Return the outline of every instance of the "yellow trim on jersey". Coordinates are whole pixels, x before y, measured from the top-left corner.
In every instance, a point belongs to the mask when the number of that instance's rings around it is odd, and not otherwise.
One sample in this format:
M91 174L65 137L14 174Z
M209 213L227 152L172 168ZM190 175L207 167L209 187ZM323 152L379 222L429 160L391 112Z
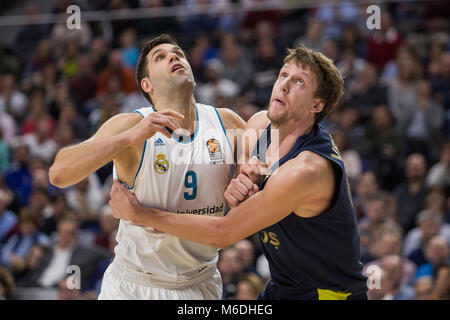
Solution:
M347 300L348 296L352 293L338 292L340 291L334 291L326 289L317 289L318 293L318 300Z

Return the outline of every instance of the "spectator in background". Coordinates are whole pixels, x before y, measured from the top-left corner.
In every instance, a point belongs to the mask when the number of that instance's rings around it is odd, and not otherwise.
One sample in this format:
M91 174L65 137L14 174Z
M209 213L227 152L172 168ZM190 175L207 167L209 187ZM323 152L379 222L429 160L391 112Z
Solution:
M381 73L380 80L381 84L385 85L389 85L393 81L399 78L399 74L400 70L399 69L403 62L403 60L410 60L417 61L418 57L417 51L407 44L402 44L398 48L394 59L391 60L386 64Z
M177 17L169 16L160 16L156 13L155 16L150 18L139 19L137 23L138 29L138 34L145 38L151 38L155 37L160 34L165 33L173 34L178 32L180 27L178 22ZM144 9L151 9L154 13L160 12L164 12L166 5L164 0L140 0L140 7Z
M444 129L443 133L446 135L447 139L450 137L450 118L449 114L450 104L450 52L447 51L441 54L439 59L439 63L436 63L435 66L436 71L430 74L430 81L432 89L432 93L435 98L439 103L443 105L445 109L447 114L445 118L444 125Z
M26 95L17 89L16 80L15 76L12 74L7 74L0 77L0 111L8 114L13 117L15 121L19 123L23 120L27 112L27 106L28 100Z
M388 83L388 103L398 123L400 129L405 122L405 117L415 109L412 107L416 105L417 93L419 81L422 77L422 66L417 53L410 48L404 50L397 60L397 69L398 67L397 75Z
M242 264L241 268L243 273L253 273L257 274L257 272L255 266L255 248L253 244L250 240L246 239L243 239L234 244L234 247L238 250L240 257L241 262ZM258 291L258 295L259 293L261 291Z
M66 100L61 106L60 115L58 120L56 132L59 129L57 128L65 124L73 128L68 130L73 133L75 140L84 140L89 138L90 132L89 124L85 117L81 116L78 112L76 106L74 102L70 100ZM59 148L65 145L67 145L67 141L63 142L59 141ZM64 135L68 134L68 132L60 132ZM55 138L56 140L56 133Z
M83 112L83 106L86 101L95 97L97 91L98 79L92 64L91 57L89 54L82 54L77 56L77 71L75 75L70 79L70 91L73 96L75 101L79 107L78 110L79 112Z
M70 79L75 76L78 71L77 58L81 51L81 47L80 49L81 44L75 39L70 38L63 41L61 41L62 45L62 53L57 63L58 69L61 73L63 75Z
M327 37L335 39L340 39L342 37L344 26L350 23L354 23L358 18L359 12L357 5L349 1L341 1L328 4L324 4L319 7L317 11L316 16L324 25L324 32Z
M400 222L405 234L413 228L417 213L424 208L424 201L428 190L425 184L426 170L426 162L424 156L420 154L410 154L406 160L406 167L405 169L406 181L395 188L394 193L398 199L400 212Z
M116 238L118 229L116 228L110 232L108 240L108 245L107 249L111 255L102 260L97 264L97 268L89 280L87 284L83 289L83 298L90 300L96 300L101 291L101 288L103 276L106 270L113 260L114 256L114 250L117 244Z
M433 298L433 278L430 276L424 276L416 280L415 285L415 300L432 300Z
M50 246L50 238L44 234L39 230L38 217L34 212L24 209L20 212L19 219L19 232L11 236L1 251L1 259L0 263L4 266L8 267L13 273L20 272L25 268L25 260L32 247L37 244L46 246Z
M208 0L191 0L189 3L193 5L187 8L191 11L190 14L184 17L180 24L181 30L184 35L191 38L203 33L207 30L212 33L215 32L219 21L217 15L208 12L208 6L214 4L214 1Z
M29 133L33 133L36 131L37 125L40 121L44 121L47 125L49 130L49 135L53 136L56 123L55 119L48 114L45 99L45 90L41 87L36 87L30 95L30 98L28 108L28 114L25 118L22 124L22 128L21 132L23 136L24 135Z
M5 112L1 111L0 112L0 141L2 142L3 148L2 152L9 151L4 149L12 145L16 137L18 131L17 128L17 124L13 117L9 114Z
M436 266L434 279L435 285L432 295L433 299L438 300L450 300L450 266L448 263L444 263Z
M27 280L22 285L28 287L54 287L67 276L66 270L69 265L76 265L80 267L81 285L82 289L95 271L98 262L106 258L109 254L95 247L90 248L79 244L77 235L78 231L78 225L76 221L70 218L66 218L59 221L58 228L57 241L42 259L38 267L28 275Z
M368 41L367 61L375 65L380 72L387 63L395 57L397 49L403 41L403 36L398 31L393 24L391 14L386 10L382 10L381 14L380 29L375 31Z
M7 300L12 298L15 287L15 282L14 278L9 271L5 268L0 266L0 301L3 300Z
M347 134L348 140L353 149L360 151L362 138L364 134L364 128L360 122L360 111L358 107L347 105L342 105L341 108L337 109L337 112L334 112L336 119L336 124L331 129L332 132L335 128L336 129L344 130Z
M270 39L260 39L257 44L257 52L253 62L255 67L253 76L252 87L253 100L252 102L261 108L265 107L270 99L273 85L278 76L281 65L281 63L274 41Z
M336 64L343 77L345 81L344 85L346 89L356 84L357 80L361 73L366 69L367 63L364 59L358 57L354 49L350 48L342 50L342 56L339 62ZM344 92L344 96L345 94L348 92Z
M386 204L386 194L380 192L370 197L366 202L366 207L365 216L360 219L358 223L358 227L360 236L361 252L361 261L368 262L374 258L369 251L369 247L373 242L378 240L377 238L381 235L383 230L388 226L395 225L392 217L388 216L388 212Z
M375 66L371 64L366 64L364 68L350 85L349 90L350 97L347 103L352 106L356 106L360 111L361 121L363 124L367 124L372 114L372 111L375 106L387 104L387 88L379 84L379 80Z
M34 272L38 267L41 262L42 258L46 255L50 247L51 246L45 246L37 244L32 246L28 254L25 259L25 263L23 268L20 271L16 272L15 276L17 287L22 287L24 283L27 283L28 276Z
M48 216L43 217L43 219L41 227L41 231L50 236L57 231L57 225L59 220L63 218L64 214L68 208L67 202L65 196L62 192L59 192L50 197L50 208Z
M75 143L76 141L74 126L73 126L68 123L59 123L56 129L55 136L55 142L57 143L58 149L58 150L62 148L70 145ZM84 133L80 133L80 135L89 134L90 130L86 130L86 132ZM84 117L83 120L85 120Z
M362 160L359 152L351 148L350 147L347 135L345 131L341 130L336 130L332 132L332 136L339 150L344 163L346 173L349 179L350 185L354 186L356 182L359 178L362 173Z
M440 153L440 158L439 162L430 167L426 179L426 183L428 187L432 187L439 186L443 187L447 190L450 190L450 141L448 141L442 145Z
M402 116L399 120L400 132L406 139L405 145L407 154L415 152L423 154L430 161L434 162L438 156L439 134L441 130L443 122L443 107L430 97L431 93L431 88L429 83L424 80L420 80L417 85L414 102L409 106L410 110L404 110Z
M369 251L370 255L374 260L370 261L363 266L363 273L366 274L369 267L374 265L381 266L382 259L386 256L393 255L401 256L402 248L402 234L401 229L399 226L392 224L391 225L385 224L378 232L378 234L369 246ZM417 269L415 263L408 259L409 258L402 257L402 265L403 269L402 274L402 284L407 284L411 285L414 283L416 271Z
M50 128L46 119L41 119L37 121L35 131L22 136L23 141L29 148L31 156L39 158L43 160L47 163L51 163L56 153L57 149L57 144L51 136Z
M232 99L236 97L239 92L239 88L236 83L235 83L230 80L223 77L224 65L217 59L211 59L206 62L205 73L205 78L207 81L206 83L198 85L196 89L196 96L198 97L198 101L202 103L218 107L228 107L231 103ZM226 105L217 105L217 101L219 97L224 97Z
M104 70L100 72L98 82L98 92L103 93L107 91L109 79L115 76L119 81L119 90L124 93L128 94L136 90L136 82L134 78L133 70L125 67L122 62L122 55L120 49L115 49L110 52L109 57L109 61L108 65Z
M253 273L247 273L242 277L241 277L237 284L237 288L235 296L235 300L257 300L260 293L264 288L264 284L261 280L259 276Z
M403 274L403 262L401 257L397 255L389 255L382 258L381 267L385 273L387 288L385 288L385 293L384 300L412 300L414 297L414 289L410 286L402 282Z
M247 30L254 31L257 24L261 21L266 21L270 23L275 32L279 32L281 21L281 12L275 9L264 10L265 11L257 10L251 10L244 12L244 16L241 23L241 29ZM254 6L258 8L259 5L263 5L267 4L270 0L248 0L247 3Z
M427 262L425 255L425 249L430 239L437 235L442 235L450 244L450 225L444 223L439 215L429 210L422 210L417 217L417 227L411 230L406 236L404 240L404 246L403 255L408 257L411 261L415 262L417 266L419 266Z
M0 190L0 250L1 252L2 245L6 243L7 240L10 233L16 225L18 221L17 214L7 209L8 202L7 195L3 190Z
M110 208L109 205L105 205L101 208L100 215L100 230L96 234L94 241L95 245L102 247L108 250L110 247L111 243L110 239L111 235L114 231L118 229L119 224L119 220L114 217Z
M24 77L31 77L37 73L42 71L46 65L50 65L55 62L54 57L54 48L50 39L46 38L40 41L37 45L36 51L33 54L33 56L26 65L24 72Z
M19 77L19 60L12 53L8 48L4 46L0 46L0 75L7 74L12 74L17 77L18 75Z
M218 264L218 269L221 274L223 285L223 299L228 300L232 299L236 294L238 278L242 269L241 264L239 253L237 249L233 247L228 247L230 248L222 249L220 252Z
M100 37L97 37L92 40L89 53L92 63L94 69L97 74L102 71L107 67L108 63L108 51L107 44L104 38Z
M362 174L356 183L354 202L355 207L357 212L357 218L360 219L365 213L367 208L366 204L369 199L374 196L380 191L379 184L375 175L373 171L367 171L362 173Z
M439 186L430 189L426 196L425 201L425 209L429 210L436 214L441 218L444 223L449 223L448 219L450 218L447 206L447 199L445 195L445 189Z
M242 49L238 43L236 37L231 34L227 34L222 37L221 44L221 54L220 58L223 63L223 77L233 82L237 85L241 92L245 92L248 88L251 80L253 67L250 61L245 57Z
M318 50L318 51L322 50L324 44L326 39L323 30L324 27L322 22L318 18L311 17L308 21L305 34L294 41L294 47L305 46L314 50Z
M15 52L20 60L23 62L29 60L35 50L36 47L39 42L48 35L48 25L42 24L34 24L36 21L38 15L41 14L40 6L36 2L28 1L25 8L26 21L30 24L27 24L20 28L16 36L14 43Z
M136 30L132 28L123 30L119 36L119 40L122 56L122 62L125 68L135 69L136 67L140 52L140 50L137 45L136 34Z
M94 231L98 230L98 221L100 210L104 203L103 195L98 177L94 174L93 174L76 184L73 188L67 191L66 196L67 201L70 207L74 208L79 213L81 221L81 228L93 228Z
M418 267L416 275L416 279L425 276L435 276L435 268L441 264L450 263L450 258L449 245L446 239L440 235L436 235L430 239L426 245L425 251L425 255L427 262L423 264Z
M2 136L3 134L0 130L0 174L2 174L9 168L10 162L10 152L9 148L2 139ZM0 116L1 118L1 113Z
M376 173L380 181L382 189L391 191L401 182L403 177L400 173L402 154L402 143L401 138L394 126L394 120L388 108L384 105L380 105L372 108L372 119L370 124L366 126L365 132L361 142L361 147L364 158L369 159L370 166Z
M13 150L13 161L8 169L4 174L6 184L11 191L16 195L22 205L28 205L31 191L32 182L31 173L28 167L29 162L30 158L30 152L28 146L24 144L18 144Z

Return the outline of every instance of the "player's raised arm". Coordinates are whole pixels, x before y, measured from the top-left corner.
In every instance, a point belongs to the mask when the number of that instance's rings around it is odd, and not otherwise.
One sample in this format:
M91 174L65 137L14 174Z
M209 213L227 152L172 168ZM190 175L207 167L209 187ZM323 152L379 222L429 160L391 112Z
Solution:
M63 188L74 184L82 180L109 162L115 160L119 172L133 171L133 166L138 163L138 153L139 145L158 131L170 137L170 135L164 128L165 126L174 130L180 127L174 122L175 117L181 119L184 117L176 112L171 110L156 112L143 119L138 113L124 114L120 114L113 117L106 121L94 135L89 139L78 144L61 149L57 154L54 162L50 168L49 173L50 182L57 187Z

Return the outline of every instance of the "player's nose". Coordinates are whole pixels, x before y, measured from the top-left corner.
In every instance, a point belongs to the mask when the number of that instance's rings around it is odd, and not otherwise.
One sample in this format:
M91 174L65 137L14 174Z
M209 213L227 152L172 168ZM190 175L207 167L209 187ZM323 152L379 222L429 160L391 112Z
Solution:
M171 63L177 60L179 60L178 55L175 53L170 53L169 55L170 59L169 62Z

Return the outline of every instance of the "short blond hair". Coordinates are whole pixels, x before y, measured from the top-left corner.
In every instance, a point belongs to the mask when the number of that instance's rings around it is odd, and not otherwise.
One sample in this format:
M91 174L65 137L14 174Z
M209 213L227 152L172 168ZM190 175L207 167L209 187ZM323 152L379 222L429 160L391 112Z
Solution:
M319 123L327 116L328 116L344 93L344 81L341 74L334 64L333 61L321 53L305 47L300 47L293 49L288 49L288 54L284 60L284 64L293 61L297 64L301 64L303 68L307 66L315 73L317 81L317 89L314 95L316 98L320 98L324 103L323 110L319 113L316 114L315 123Z

